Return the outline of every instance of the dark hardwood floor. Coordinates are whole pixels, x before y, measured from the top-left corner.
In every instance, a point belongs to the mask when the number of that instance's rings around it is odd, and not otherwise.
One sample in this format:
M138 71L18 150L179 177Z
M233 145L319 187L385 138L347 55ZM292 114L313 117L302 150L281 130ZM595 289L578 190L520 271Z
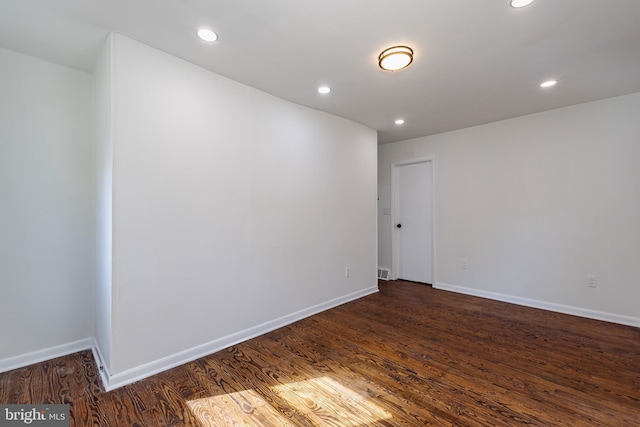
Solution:
M301 321L220 352L108 393L103 392L90 351L83 352L0 374L0 403L70 403L72 426L378 426L520 426L640 426L640 329L590 320L446 292L407 282L380 282L380 292Z

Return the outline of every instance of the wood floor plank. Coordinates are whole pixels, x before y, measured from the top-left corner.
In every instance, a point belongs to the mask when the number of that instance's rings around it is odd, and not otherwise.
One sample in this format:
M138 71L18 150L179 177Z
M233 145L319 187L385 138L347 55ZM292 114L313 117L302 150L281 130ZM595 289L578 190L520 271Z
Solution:
M476 380L473 376L465 378L459 373L454 373L450 367L446 365L443 370L433 366L432 359L426 366L418 354L415 359L408 358L406 353L407 347L402 351L394 354L395 349L383 353L387 356L383 360L376 356L376 350L382 347L387 347L387 343L379 342L375 343L360 341L356 344L351 343L345 350L351 352L355 348L360 348L355 357L349 363L350 367L361 366L365 363L377 365L374 369L385 372L390 372L402 387L409 390L413 387L415 393L420 394L423 401L427 401L430 396L438 396L436 403L440 403L442 409L450 413L454 407L457 412L466 411L467 404L459 396L463 394L472 397L479 405L473 412L473 418L483 418L495 419L493 412L497 411L501 413L502 418L510 417L519 419L519 422L524 424L527 418L523 413L515 413L507 407L496 402L492 405L485 401L484 397L475 392L471 386L475 386ZM327 327L322 325L317 332L322 333ZM334 325L331 329L335 330L340 325ZM480 425L486 425L486 421L480 421ZM495 395L495 384L491 383ZM369 353L364 352L368 347Z
M566 375L568 368L559 368L546 362L546 359L536 359L533 364L530 355L523 359L518 357L523 351L518 352L511 349L502 349L503 357L496 359L495 353L492 362L481 347L473 348L473 344L467 340L460 343L456 338L449 340L445 353L437 347L432 347L429 352L432 365L438 364L436 356L440 356L445 363L445 367L456 367L456 371L464 373L466 366L467 374L479 382L483 376L483 371L488 371L500 373L500 370L487 368L487 363L500 364L502 368L506 363L515 371L520 373L520 379L536 382L545 380L545 375L555 375L553 382L558 384L560 379L570 382L569 387L575 387L568 377L578 372L570 372ZM412 354L410 359L415 360L427 351L418 344L410 348L405 345L404 351L411 349ZM591 393L596 386L592 377L589 382L581 382L581 393ZM468 351L467 358L461 362L449 356L451 350L456 350L455 355ZM530 368L536 364L540 365L545 372L532 378L530 372L536 372ZM360 341L359 345L367 345L374 348L385 347L385 343L371 342L365 343ZM400 331L396 335L405 342L411 341L411 336L403 336ZM503 386L508 387L512 384L510 378L503 378ZM624 399L629 396L610 395L612 402L618 398ZM381 327L397 328L392 321ZM357 330L359 319L352 319L352 324ZM331 328L343 328L341 324L333 322ZM490 381L499 386L498 379L492 377ZM340 331L340 335L348 335L350 330ZM387 347L386 351L391 354L395 349ZM362 337L372 337L372 334L363 334ZM359 336L353 336L352 340L357 340ZM624 403L636 403L630 400ZM602 413L607 409L601 408ZM482 342L488 342L485 338ZM604 392L610 392L610 388Z
M103 390L91 352L85 351L0 374L0 403L70 403L71 426L201 427L218 426L347 426L640 426L640 329L451 293L416 284L398 281L379 283L380 292L302 320L272 332L108 393Z

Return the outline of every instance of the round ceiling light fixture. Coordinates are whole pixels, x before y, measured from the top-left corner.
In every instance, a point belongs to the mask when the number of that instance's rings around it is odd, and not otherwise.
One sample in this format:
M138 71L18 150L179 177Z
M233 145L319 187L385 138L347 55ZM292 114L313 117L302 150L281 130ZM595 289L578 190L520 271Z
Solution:
M511 0L511 6L515 8L519 8L527 6L535 1L536 0Z
M401 125L405 123L405 120L403 119L397 119L396 121L395 119L395 124L397 125Z
M327 94L331 92L331 88L327 86L321 86L316 90L321 94Z
M540 87L543 88L548 88L556 85L557 83L557 81L555 80L549 80L540 84Z
M201 28L196 31L197 36L204 41L211 42L215 42L218 38L217 34L211 30L206 28Z
M410 47L404 46L395 46L384 50L379 56L378 59L379 67L388 71L396 71L405 68L411 64L413 60L413 51Z

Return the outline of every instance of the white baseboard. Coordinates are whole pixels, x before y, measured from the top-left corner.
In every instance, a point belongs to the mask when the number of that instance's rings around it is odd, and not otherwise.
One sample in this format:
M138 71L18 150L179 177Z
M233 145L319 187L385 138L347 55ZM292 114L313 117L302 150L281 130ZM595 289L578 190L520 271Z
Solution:
M474 296L515 304L530 307L582 317L636 327L640 327L640 318L604 312L559 304L542 301L481 290L438 282L432 286L436 289L444 290Z
M107 365L101 351L97 341L93 338L92 352L101 381L104 388L107 389L109 382L110 373Z
M371 287L322 303L256 326L177 353L111 376L108 366L105 363L99 346L94 338L88 338L65 344L17 356L0 360L0 373L16 369L55 358L90 349L93 354L101 380L106 391L109 391L205 356L239 343L264 334L297 321L329 309L374 293L378 292L378 287Z
M105 366L100 372L104 388L109 391L192 361L261 335L329 309L374 293L378 292L378 287L371 287L296 312L212 341L162 358L116 374L111 375ZM96 360L99 366L105 364L101 360L99 353Z
M94 343L93 337L44 349L0 360L0 373L20 368L55 358L64 356L92 348Z

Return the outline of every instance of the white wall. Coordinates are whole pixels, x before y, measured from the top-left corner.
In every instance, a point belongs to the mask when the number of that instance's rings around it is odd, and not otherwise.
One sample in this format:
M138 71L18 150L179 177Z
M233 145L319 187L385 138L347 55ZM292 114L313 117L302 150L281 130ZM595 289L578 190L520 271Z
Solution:
M349 121L286 102L116 34L113 46L114 91L113 220L113 308L110 374L117 376L132 371L143 372L149 365L160 366L166 358L323 304L376 291L376 132ZM350 278L345 278L345 267L350 267Z
M109 366L111 350L112 278L112 229L113 143L113 113L112 90L113 86L112 73L112 37L111 33L106 41L93 75L94 105L94 135L96 147L96 215L97 254L96 262L95 315L95 340L99 358L98 363Z
M92 104L91 75L0 48L0 344L0 371L77 348L77 341L89 339L93 335L92 317L95 254L94 211L94 173L92 135Z
M640 325L640 190L640 119L640 93L574 106L443 134L379 146L379 265L391 267L391 217L381 215L382 209L391 205L391 162L418 157L434 156L436 169L436 281L439 286L482 295L515 297L520 302L542 301L552 308L557 304L574 308L576 313ZM597 289L586 287L589 273L597 277ZM470 269L462 270L460 261L468 258Z

